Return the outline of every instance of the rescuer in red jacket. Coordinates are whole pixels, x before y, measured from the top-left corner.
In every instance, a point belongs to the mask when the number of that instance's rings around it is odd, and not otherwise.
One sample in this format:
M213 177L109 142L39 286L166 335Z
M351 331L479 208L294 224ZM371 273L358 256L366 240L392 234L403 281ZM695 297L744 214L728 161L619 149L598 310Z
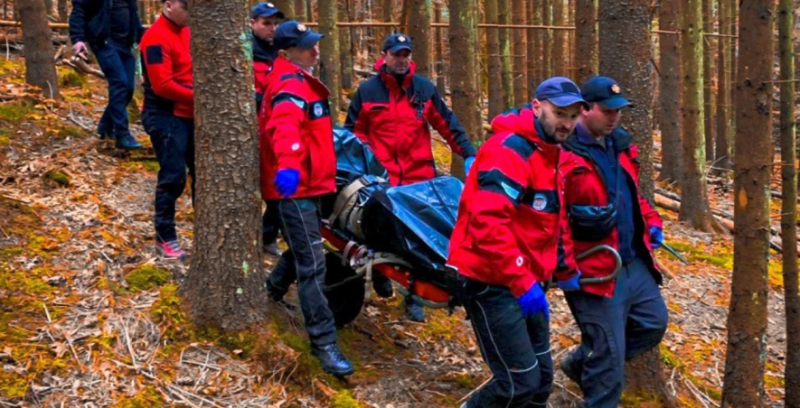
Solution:
M195 167L193 82L188 23L188 3L184 0L165 0L162 6L162 14L145 33L139 46L142 64L144 97L142 113L142 123L150 138L160 166L155 194L155 225L157 250L166 258L184 259L186 254L179 243L175 227L175 204L185 188L187 167L191 176L191 191L194 198Z
M328 102L329 89L311 73L319 58L318 43L322 36L296 21L288 21L281 24L276 31L274 42L280 51L267 80L268 84L260 114L261 180L262 194L270 206L276 205L280 217L284 239L289 248L281 257L266 283L271 299L280 301L294 281L298 280L298 292L313 355L319 359L324 370L338 376L353 374L353 367L337 346L334 318L327 302L324 287L326 268L321 233L320 196L335 191L336 158L334 150L331 114Z
M565 214L561 201L564 181L558 165L563 153L560 144L572 133L584 103L578 87L569 78L553 77L538 85L532 108L508 112L492 120L493 136L482 145L471 171L468 175L460 202L457 221L450 243L448 264L459 272L459 297L470 317L483 357L493 374L493 379L475 393L462 407L475 408L545 406L553 382L553 368L549 342L549 310L543 286L555 275L566 281L578 272L563 256L571 245L567 235L561 235Z
M377 75L359 85L349 107L345 127L353 132L368 145L376 157L387 170L392 185L404 185L428 180L437 176L432 150L432 139L429 126L433 126L449 144L453 152L465 158L465 172L471 167L476 151L464 129L453 112L449 109L431 81L415 73L415 63L411 60L412 44L410 38L403 34L391 34L384 42L381 57L375 64ZM382 297L391 297L393 293L390 281L376 272L373 282L377 294ZM409 297L405 298L408 315L411 320L424 321L424 310Z
M582 340L580 347L561 360L560 366L567 376L582 387L585 408L617 407L622 393L625 361L658 345L667 329L667 309L659 289L662 278L654 260L653 249L663 241L662 220L651 204L639 192L639 169L637 148L630 134L618 126L622 110L630 104L615 80L598 75L588 80L582 87L583 98L591 105L581 116L575 133L563 146L572 153L563 163L566 182L564 203L569 213L569 231L574 244L565 253L567 259L598 245L609 245L617 250L624 265L617 279L604 284L580 285L577 279L607 276L615 269L615 260L606 252L599 252L577 262L580 272L571 279L559 279L572 312L581 330Z

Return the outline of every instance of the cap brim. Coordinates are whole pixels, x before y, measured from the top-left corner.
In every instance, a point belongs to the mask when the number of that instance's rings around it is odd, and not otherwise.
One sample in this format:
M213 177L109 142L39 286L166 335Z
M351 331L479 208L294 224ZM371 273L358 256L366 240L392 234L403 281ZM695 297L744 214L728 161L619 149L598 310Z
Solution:
M572 95L562 95L564 96L559 96L546 99L553 104L559 107L566 107L578 103L584 107L588 109L589 105L585 100L580 97Z
M412 51L411 47L407 45L397 45L395 46L390 48L385 51L388 52L395 53L401 50L407 50L410 52Z
M268 17L277 17L282 20L285 19L285 15L280 11L276 11L271 13L267 13L263 16Z
M314 31L310 31L307 35L303 37L297 45L297 48L305 49L312 48L317 44L324 35Z
M625 98L621 96L616 96L598 103L602 104L601 105L607 109L620 109L628 106L632 106L633 104Z

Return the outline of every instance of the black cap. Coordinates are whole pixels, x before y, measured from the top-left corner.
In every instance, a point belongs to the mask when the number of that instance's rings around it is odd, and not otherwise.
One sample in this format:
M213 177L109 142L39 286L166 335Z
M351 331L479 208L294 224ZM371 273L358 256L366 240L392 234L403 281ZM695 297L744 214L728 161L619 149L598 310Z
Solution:
M323 36L322 34L312 31L305 25L294 20L290 20L280 24L276 30L273 42L278 49L287 49L295 47L303 49L313 48Z
M385 52L395 53L403 49L407 49L408 51L412 51L412 46L411 39L407 35L398 33L393 33L386 38L384 42L382 50Z
M586 102L597 103L608 109L620 109L633 104L623 96L621 88L616 81L611 78L603 76L595 76L586 81L582 88L582 94Z
M281 19L285 18L284 14L272 3L268 2L261 2L252 7L250 15L251 19L255 19L259 17L270 17L275 16Z
M588 109L588 104L582 96L579 88L573 81L565 77L555 76L544 81L537 87L536 91L535 98L539 100L546 100L559 107L564 107L579 103Z

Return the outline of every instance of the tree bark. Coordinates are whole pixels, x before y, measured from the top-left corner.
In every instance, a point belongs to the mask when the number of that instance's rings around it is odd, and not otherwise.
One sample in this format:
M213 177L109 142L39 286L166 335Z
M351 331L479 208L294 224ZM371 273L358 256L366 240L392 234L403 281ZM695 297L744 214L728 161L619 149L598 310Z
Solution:
M343 27L339 29L339 45L341 68L341 88L348 89L353 88L354 74L354 70L353 41L352 37L353 29L349 27ZM356 0L339 0L338 10L339 21L351 21L351 4Z
M501 65L501 57L499 43L499 28L487 28L486 33L487 37L488 71L489 80L488 81L488 112L490 120L508 108L505 104L505 99L503 93ZM485 6L486 20L488 24L498 24L498 13L497 0L485 0Z
M57 7L59 22L63 23L67 22L68 16L68 11L67 0L58 0Z
M308 11L307 0L294 0L294 9L295 13L294 15L295 19L302 22L309 21L310 17L308 16L310 15Z
M766 334L768 311L768 287L767 276L770 220L769 215L769 188L773 157L771 138L773 51L773 34L774 0L752 0L741 3L739 34L738 78L735 92L736 116L734 182L734 222L737 227L734 236L734 265L728 321L728 342L726 355L736 358L726 358L722 407L763 407L764 387L764 356L766 352Z
M340 93L340 69L338 35L338 29L335 23L337 14L336 0L319 0L318 4L320 20L319 25L320 32L325 36L320 42L320 78L330 90L331 93L329 97L331 116L334 124L339 124L339 107L341 98Z
M296 19L295 2L294 0L275 0L274 5L285 15L287 19Z
M677 408L678 404L674 397L666 390L666 380L664 372L664 365L662 362L659 349L656 347L626 362L625 370L625 393L637 396L654 396L658 398L660 403L658 406L662 408Z
M529 30L529 41L532 41L533 45L530 57L533 61L534 74L533 78L528 78L529 90L532 97L535 92L536 88L545 78L543 53L544 39L546 36L546 30ZM531 24L536 25L543 25L544 0L534 0L532 10L529 14L531 17Z
M503 94L505 98L504 106L510 107L514 105L515 98L514 91L514 81L512 55L511 32L508 28L499 29L499 52L501 56L501 74L503 90ZM510 0L497 0L498 4L498 20L500 25L507 25L511 23L510 12Z
M402 4L401 14L400 21L400 32L409 33L410 16L411 10L416 0L402 0L401 4Z
M44 0L45 6L46 15L48 15L52 14L53 10L53 0Z
M439 92L442 96L446 94L446 86L445 63L443 29L440 27L435 30L435 55L436 85ZM434 17L434 21L438 23L442 23L442 11L441 7L437 5L435 8Z
M566 62L567 48L566 35L566 31L562 30L554 30L553 35L553 47L551 56L553 61L553 75L568 76ZM553 26L563 26L565 21L564 14L564 0L553 0L553 6L552 10L553 14Z
M732 109L731 85L732 81L732 69L731 38L723 36L718 38L718 59L717 64L718 72L717 76L718 80L715 159L713 167L721 169L729 169L731 161L730 153ZM736 0L718 0L720 34L731 35L731 11L732 3Z
M23 39L24 39L25 73L26 82L41 89L44 96L50 99L60 99L57 75L53 59L54 52L51 37L51 30L48 25L48 20L44 2L40 0L16 0L15 6L18 6L19 15L22 21Z
M660 107L659 120L659 125L661 136L662 167L658 179L670 182L679 182L681 173L681 142L680 119L678 109L680 97L679 92L679 46L677 34L660 34L660 58L659 103ZM676 0L662 0L659 12L659 30L669 32L674 32L678 30L677 20L679 8Z
M553 75L552 49L553 41L553 35L552 37L553 30L547 29L542 31L542 79L545 80ZM542 0L542 24L548 26L552 24L552 0Z
M538 81L538 73L541 63L538 59L542 56L539 51L540 43L540 38L537 34L535 29L527 29L527 36L528 41L527 46L527 87L529 91L529 99L535 91ZM527 20L529 24L535 24L537 12L540 12L540 1L536 0L530 0L527 9Z
M480 93L477 87L476 77L478 70L474 59L466 58L463 63L450 64L450 79L453 110L463 125L468 135L474 139L483 134L481 123L480 102ZM478 13L478 0L450 0L450 20L449 41L451 50L457 50L465 56L476 54L476 44ZM451 173L463 179L464 174L463 161L458 155L453 155Z
M249 3L245 0L201 0L192 0L189 7L193 11L191 23L192 35L191 43L195 94L196 188L194 242L191 270L181 291L195 323L219 328L226 331L243 330L264 320L266 312L266 297L260 265L260 231L254 225L260 225L261 196L259 191L258 148L255 108L253 99L252 62L246 50L249 46Z
M581 84L590 77L598 72L598 46L597 11L596 0L576 0L576 34L576 74L575 79Z
M384 22L391 22L395 21L395 17L394 2L393 0L383 0L381 14L382 12L382 17ZM383 37L387 37L395 29L391 27L387 27L383 32L384 33ZM379 39L382 41L383 38Z
M705 37L703 41L704 58L703 65L704 89L704 128L706 155L706 160L710 162L715 160L714 145L715 138L714 134L715 114L716 110L715 97L713 90L713 79L715 51L714 45L716 40L714 37ZM703 30L708 33L713 32L713 6L714 0L703 0Z
M426 77L430 77L432 70L432 34L431 29L432 9L431 0L413 0L409 14L409 28L407 33L411 38L414 47L413 56L416 66L416 73ZM466 56L475 54L463 54Z
M527 84L527 60L526 56L527 52L527 34L525 30L519 29L514 29L512 33L513 41L513 67L514 77L513 81L514 85L514 106L520 106L529 100L529 96ZM516 25L522 25L526 24L526 0L512 0L513 10L512 19L512 23Z
M797 169L794 164L797 158L796 149L795 96L795 83L791 82L795 77L793 33L794 21L792 0L780 0L778 8L780 71L780 118L782 201L781 231L783 254L783 274L785 297L786 331L787 335L786 347L785 386L785 408L800 408L800 296L798 289L797 222Z

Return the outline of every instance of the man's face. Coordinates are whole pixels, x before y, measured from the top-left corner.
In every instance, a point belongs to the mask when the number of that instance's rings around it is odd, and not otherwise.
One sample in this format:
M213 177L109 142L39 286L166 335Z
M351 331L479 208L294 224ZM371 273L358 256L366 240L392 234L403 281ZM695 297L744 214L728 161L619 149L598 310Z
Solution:
M261 16L251 20L251 27L254 33L259 39L272 42L277 27L280 23L280 19L275 16L267 17Z
M183 27L188 25L188 20L189 16L188 11L188 4L180 0L168 0L164 3L164 7L170 20L174 22L177 25Z
M410 69L411 57L411 51L406 49L402 49L395 52L383 52L382 55L385 61L387 72L394 75L404 75L408 73Z
M533 106L539 120L546 134L560 143L565 141L573 131L576 125L582 109L582 105L577 103L564 107L559 107L546 100L542 101L534 99Z
M314 47L305 49L296 47L290 48L286 50L287 56L288 59L300 67L310 71L312 67L316 65L319 59L319 44L317 43Z
M582 111L582 117L581 122L594 136L603 136L611 133L618 124L621 117L621 109L609 109L604 107L598 103L593 103L591 109Z

